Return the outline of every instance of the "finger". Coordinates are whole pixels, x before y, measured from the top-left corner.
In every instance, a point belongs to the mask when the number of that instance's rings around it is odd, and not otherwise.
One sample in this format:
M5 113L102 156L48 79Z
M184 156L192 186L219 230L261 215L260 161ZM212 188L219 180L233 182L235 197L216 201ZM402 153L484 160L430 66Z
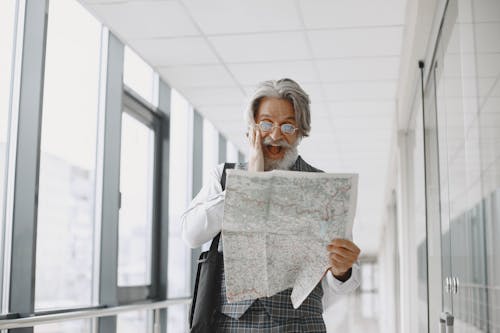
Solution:
M256 129L256 133L255 142L254 144L256 149L260 149L262 148L261 141L261 134L259 129Z
M360 250L352 241L344 239L335 239L331 241L331 242L327 247L328 249L336 247L343 248L344 248L351 251L355 253L359 253L361 251Z
M345 256L335 253L330 253L329 257L330 259L334 259L338 261L342 262L346 264L351 265L357 260L357 256Z
M353 253L342 251L331 251L329 254L330 258L333 257L341 258L343 260L350 260L356 257L352 254Z
M332 253L336 253L341 255L345 257L357 257L359 254L359 252L348 249L341 247L333 246L328 248L328 252Z
M254 147L256 133L255 132L255 127L252 127L250 130L250 142L253 148L253 145Z

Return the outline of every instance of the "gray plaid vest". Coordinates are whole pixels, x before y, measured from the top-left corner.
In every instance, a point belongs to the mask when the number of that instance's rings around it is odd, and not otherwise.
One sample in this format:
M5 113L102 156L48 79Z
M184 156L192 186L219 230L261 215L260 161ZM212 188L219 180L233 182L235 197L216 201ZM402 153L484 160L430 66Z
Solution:
M322 302L323 290L320 282L304 301L298 309L293 308L290 298L292 290L291 288L284 290L270 297L260 298L258 300L264 307L271 317L280 319L304 317L321 315L323 311ZM234 319L239 319L252 305L257 300L249 300L238 302L228 303L226 294L224 270L222 267L221 280L221 289L219 302L220 306L220 312ZM307 164L299 155L294 165L289 169L294 171L317 172L323 172ZM246 165L238 165L237 169L246 169Z

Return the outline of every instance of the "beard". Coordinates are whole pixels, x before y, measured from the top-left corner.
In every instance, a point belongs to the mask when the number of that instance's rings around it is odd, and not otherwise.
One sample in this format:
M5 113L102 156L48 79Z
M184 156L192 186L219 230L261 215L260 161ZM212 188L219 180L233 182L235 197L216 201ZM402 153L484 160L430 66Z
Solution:
M277 160L268 158L264 154L264 171L279 170L289 170L291 166L293 166L296 161L298 157L298 151L297 147L300 140L296 140L292 146L283 139L276 141L269 137L265 137L263 143L265 145L274 144L282 147L286 150L283 158Z

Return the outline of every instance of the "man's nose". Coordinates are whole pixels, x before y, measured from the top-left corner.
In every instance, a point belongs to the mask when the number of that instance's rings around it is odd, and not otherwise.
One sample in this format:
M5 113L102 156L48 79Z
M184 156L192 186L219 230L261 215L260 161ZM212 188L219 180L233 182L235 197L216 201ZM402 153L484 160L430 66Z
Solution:
M283 136L282 131L281 133L281 128L278 126L274 126L271 131L270 135L273 140L276 141L282 138Z

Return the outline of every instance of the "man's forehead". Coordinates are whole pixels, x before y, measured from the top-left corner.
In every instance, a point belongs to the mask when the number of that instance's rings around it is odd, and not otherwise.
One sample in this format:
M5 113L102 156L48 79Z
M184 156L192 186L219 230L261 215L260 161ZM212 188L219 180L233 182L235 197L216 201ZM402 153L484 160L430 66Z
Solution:
M292 114L284 115L280 115L278 111L272 112L274 111L263 111L258 113L258 117L261 118L273 118L282 116L283 119L288 120L295 120L295 117L293 113Z

